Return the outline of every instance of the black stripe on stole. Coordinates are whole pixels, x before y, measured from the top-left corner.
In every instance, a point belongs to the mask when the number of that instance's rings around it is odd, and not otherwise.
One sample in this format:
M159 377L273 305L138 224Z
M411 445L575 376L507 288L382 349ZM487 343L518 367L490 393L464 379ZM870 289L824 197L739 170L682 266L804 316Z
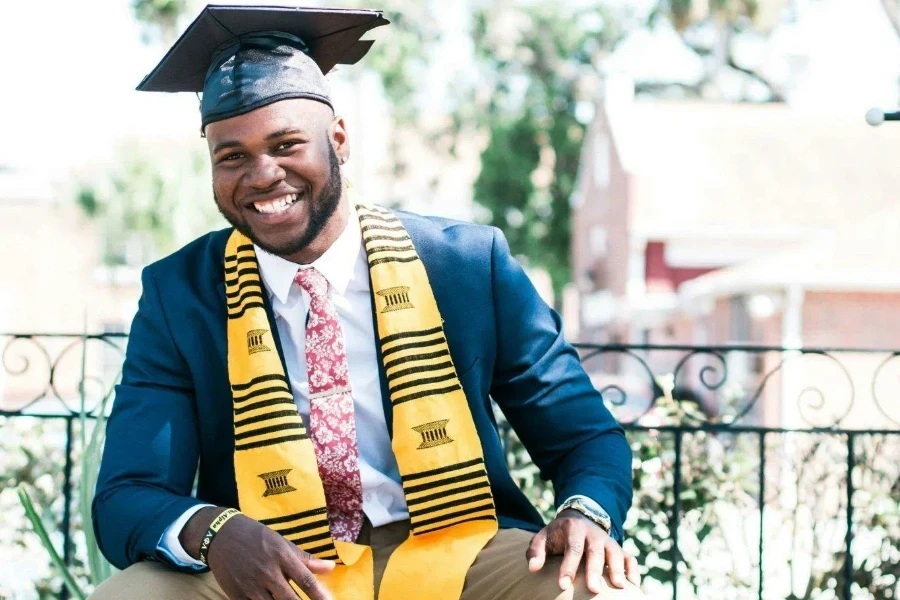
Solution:
M324 526L326 527L326 531L308 536L295 539L289 539L290 542L298 546L302 546L313 542L317 542L331 538L331 533L327 529L328 525L327 521ZM287 534L281 534L284 536Z
M410 362L424 360L428 360L445 356L449 356L449 349L442 349L442 350L430 353L426 353L401 357L385 363L384 366L385 371L389 371L393 367Z
M233 285L239 281L243 277L250 275L254 275L258 277L260 273L257 267L249 267L247 268L240 268L236 271L236 275L234 274L230 274L225 277L225 281L226 285Z
M440 512L450 508L454 508L475 503L480 501L492 499L492 494L488 492L476 495L470 496L415 510L410 510L410 518L414 523L418 522L424 516L431 514Z
M374 213L370 211L359 211L359 217L361 222L366 221L379 221L389 225L399 224L399 220L393 215L389 213Z
M412 239L406 234L402 234L396 237L392 235L381 234L383 235L371 235L365 237L365 243L367 244L374 241L391 241L398 242L409 241Z
M410 507L420 504L463 493L479 490L484 488L487 482L480 482L475 484L467 485L461 487L448 489L424 496L410 499L407 499L407 505Z
M431 470L419 472L401 476L402 483L430 477L463 469L484 463L483 457L446 466Z
M460 384L456 383L447 387L428 389L403 396L395 398L392 396L391 400L393 405L399 404L427 397L449 393L460 390L462 389Z
M282 529L275 529L278 533L285 537L299 533L301 533L325 527L327 529L329 526L328 516L324 515L315 520L304 524Z
M442 332L442 327L439 326L431 329L396 333L385 337L380 340L383 345L393 342L397 340L415 337L423 337L432 335L436 333Z
M327 509L323 507L318 508L291 514L267 519L261 519L260 522L265 525L269 526L287 523L307 518L318 515L327 515Z
M245 289L243 292L239 291L239 296L234 300L228 300L226 303L228 309L231 310L239 308L246 300L253 298L264 299L260 288L256 286L254 287Z
M245 304L242 309L238 312L234 313L228 313L228 318L231 320L237 319L243 317L245 313L249 310L253 308L260 308L265 309L265 304L258 302L250 302L252 303Z
M451 523L448 523L433 527L417 530L413 532L413 535L421 535L441 530L458 525L462 523L487 520L492 521L497 521L496 517L493 515L480 515L472 517L458 520Z
M396 371L387 378L389 382L411 374L415 374L439 371L445 369L453 367L452 362L447 361L435 364L420 365Z
M244 250L238 250L231 254L225 256L225 266L229 266L233 265L237 263L239 259L248 257L255 257L255 251L252 246L243 246Z
M480 478L486 476L486 472L482 469L481 470L445 478L431 482L408 487L404 485L404 490L407 495L424 491L432 490L453 484ZM489 485L486 481L483 485L487 486Z
M481 504L458 511L437 517L422 520L417 522L414 519L411 523L413 529L416 530L432 525L449 521L455 518L469 515L487 510L493 510L494 506L492 500Z
M394 252L398 253L405 252L410 252L415 251L415 248L410 244L406 245L400 246L387 246L367 247L367 253L372 254L383 252Z
M413 262L419 260L419 256L413 256L411 257L399 258L389 257L385 258L381 258L374 260L369 260L369 266L372 267L382 264L393 262L404 263Z
M304 434L295 434L283 436L275 438L235 445L235 450L238 451L251 449L293 441L300 441L309 439L307 434L303 433ZM294 424L292 427L296 427Z
M281 405L293 407L296 410L296 406L293 397L280 397L266 400L262 400L234 409L234 414L235 416L259 409L277 405Z
M293 410L285 410L268 412L241 419L235 419L234 424L235 429L248 425L282 417L299 416L299 412L295 409Z
M321 554L328 552L336 552L333 542L329 541L328 543L318 546L311 548L305 550L318 558L325 558Z
M290 391L280 386L272 386L252 391L246 394L232 396L235 404L240 404L261 396L281 392L288 396L293 397Z
M287 379L284 375L278 374L270 374L256 377L247 382L238 384L232 384L231 386L232 392L236 392L245 391L258 384L263 382L274 381L280 382L284 385L284 389L289 390Z
M374 225L361 225L361 231L363 235L364 241L366 238L365 234L371 231L377 232L386 231L406 231L402 224L392 225Z
M390 394L421 385L434 383L438 383L451 380L456 378L456 373L451 371L451 372L439 376L415 379L393 386L389 386L389 390Z
M250 430L234 434L235 441L243 440L271 433L282 431L302 430L302 422L294 422L283 423L257 429Z
M382 356L383 358L395 352L416 348L421 348L444 344L446 340L444 336L440 334L440 336L430 339L400 344L398 344L382 351Z
M225 274L231 274L236 273L238 269L240 264L245 263L249 263L256 264L256 260L255 256L249 255L251 256L230 257L233 259L229 262L226 258L226 265L234 265L232 266L226 266L224 270Z
M260 280L244 279L237 284L236 289L232 290L230 288L235 286L228 286L225 296L229 300L236 298L246 291L251 290L256 290L261 292L262 289Z

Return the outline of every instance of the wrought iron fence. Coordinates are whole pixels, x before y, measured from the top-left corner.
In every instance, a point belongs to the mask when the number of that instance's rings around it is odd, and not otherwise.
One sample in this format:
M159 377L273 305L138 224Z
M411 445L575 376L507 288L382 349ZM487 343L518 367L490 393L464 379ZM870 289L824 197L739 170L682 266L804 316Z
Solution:
M582 363L626 431L634 453L635 502L628 519L628 549L638 554L645 570L645 585L655 598L892 598L900 591L900 350L741 346L579 345ZM50 476L43 497L54 507L66 563L80 563L79 524L73 517L73 484L79 465L79 435L118 379L126 336L114 335L10 335L0 337L0 456L15 463L0 472L5 485ZM552 490L540 478L514 433L501 419L501 435L508 451L510 468L530 499L548 515L552 508ZM39 440L17 429L30 423L50 436ZM16 464L15 452L28 454Z

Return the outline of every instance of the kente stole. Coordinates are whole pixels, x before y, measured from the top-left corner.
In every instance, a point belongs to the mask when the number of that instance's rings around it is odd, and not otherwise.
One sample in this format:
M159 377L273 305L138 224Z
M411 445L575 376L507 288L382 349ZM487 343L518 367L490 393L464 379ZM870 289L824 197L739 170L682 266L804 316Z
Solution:
M459 600L467 571L484 545L495 535L498 525L480 441L446 343L440 314L423 264L399 218L382 207L361 205L357 207L369 268L384 372L388 382L393 418L392 448L398 464L411 522L411 535L391 555L380 587L379 600L406 600L414 590L432 600ZM228 367L234 407L235 470L240 509L313 555L338 562L333 572L319 578L339 600L373 600L374 594L372 550L367 546L332 539L329 528L325 497L311 440L299 415L274 341L263 300L264 291L254 248L250 240L235 230L228 240L224 257L227 306Z

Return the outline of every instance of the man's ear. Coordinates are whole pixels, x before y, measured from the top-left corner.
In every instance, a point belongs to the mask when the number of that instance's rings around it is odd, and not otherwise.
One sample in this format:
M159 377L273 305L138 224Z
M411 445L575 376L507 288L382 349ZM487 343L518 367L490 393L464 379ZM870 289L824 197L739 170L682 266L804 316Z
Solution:
M343 164L349 157L350 150L349 143L349 138L345 122L343 117L335 116L329 128L329 139L339 160Z

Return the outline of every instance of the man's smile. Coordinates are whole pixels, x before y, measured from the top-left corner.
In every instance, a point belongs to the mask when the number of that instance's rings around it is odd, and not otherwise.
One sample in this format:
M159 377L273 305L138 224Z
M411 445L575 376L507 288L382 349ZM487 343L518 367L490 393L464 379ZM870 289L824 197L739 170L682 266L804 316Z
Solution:
M253 206L257 212L268 214L277 214L285 211L299 199L299 193L296 193L283 195L273 199L254 202Z

